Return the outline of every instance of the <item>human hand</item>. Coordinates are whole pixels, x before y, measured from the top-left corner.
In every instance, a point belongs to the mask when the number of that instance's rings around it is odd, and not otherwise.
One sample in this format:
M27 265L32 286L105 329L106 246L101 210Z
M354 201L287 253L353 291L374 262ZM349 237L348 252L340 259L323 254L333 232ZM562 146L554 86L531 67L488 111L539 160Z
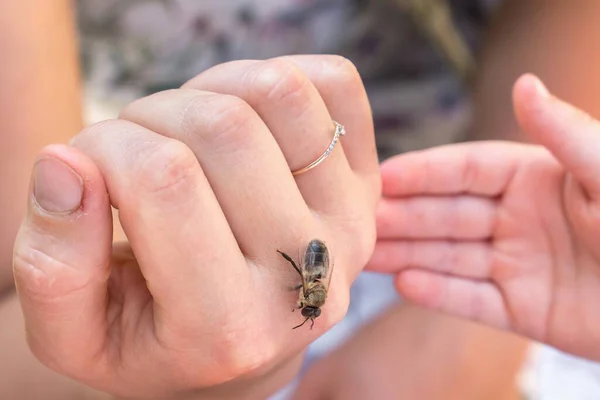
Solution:
M380 181L369 104L357 71L347 60L331 56L302 56L260 61L238 61L216 66L188 82L182 89L165 91L137 100L125 108L118 119L96 124L80 132L70 146L54 145L42 150L33 174L29 208L15 245L14 271L31 349L43 363L90 386L121 396L140 398L264 398L291 379L299 366L297 355L311 342L343 317L347 308L350 285L371 255L375 240L375 206L380 194ZM313 237L326 240L335 267L327 301L313 329L291 329L303 320L299 312L291 312L299 295L288 288L299 282L298 274L276 250L284 251L295 258ZM332 118L345 125L347 132L327 159L314 169L295 177L289 171L303 167L321 155L333 138ZM128 242L112 246L111 205L117 208Z
M521 334L579 356L600 360L600 349L597 345L600 326L600 249L596 241L600 234L600 123L582 112L549 94L536 77L526 75L516 82L514 90L515 111L522 129L544 147L500 142L479 142L446 146L395 157L382 165L383 199L378 210L378 242L368 269L397 273L397 289L410 301Z

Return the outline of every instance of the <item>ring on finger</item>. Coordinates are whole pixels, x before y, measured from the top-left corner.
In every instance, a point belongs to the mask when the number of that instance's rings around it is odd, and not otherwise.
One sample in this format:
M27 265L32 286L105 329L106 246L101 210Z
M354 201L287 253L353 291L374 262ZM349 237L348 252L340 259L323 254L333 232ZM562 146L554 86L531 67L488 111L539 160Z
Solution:
M323 154L318 158L314 161L308 165L298 170L292 172L293 175L296 176L301 174L315 167L324 161L331 153L339 140L340 136L345 136L346 132L344 126L333 120L335 127L334 136L330 144Z

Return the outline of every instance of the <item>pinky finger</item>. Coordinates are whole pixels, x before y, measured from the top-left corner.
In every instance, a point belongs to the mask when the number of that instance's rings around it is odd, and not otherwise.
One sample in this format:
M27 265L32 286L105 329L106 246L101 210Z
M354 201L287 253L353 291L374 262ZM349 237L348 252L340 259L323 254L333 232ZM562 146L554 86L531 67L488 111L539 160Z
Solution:
M501 291L493 284L487 281L479 281L450 276L427 271L410 269L398 274L395 284L398 291L408 300L418 305L451 314L459 317L478 322L500 329L511 330L511 323L509 319L509 312L506 308Z

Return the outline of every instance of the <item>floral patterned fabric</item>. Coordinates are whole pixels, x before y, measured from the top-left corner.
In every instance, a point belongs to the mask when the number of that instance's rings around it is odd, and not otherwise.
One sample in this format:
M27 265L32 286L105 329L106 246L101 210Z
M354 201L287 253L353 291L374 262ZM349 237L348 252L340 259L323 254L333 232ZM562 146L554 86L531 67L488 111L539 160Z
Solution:
M216 64L236 59L262 59L286 54L331 53L343 55L354 62L362 75L373 107L379 150L382 159L401 152L454 141L463 133L468 120L468 102L463 93L462 82L423 28L409 11L414 0L94 0L78 0L78 15L81 38L82 58L89 97L118 107L131 100L159 90L176 87L200 72ZM480 35L497 0L466 0L429 0L424 3L448 5L461 38L470 50L477 51Z

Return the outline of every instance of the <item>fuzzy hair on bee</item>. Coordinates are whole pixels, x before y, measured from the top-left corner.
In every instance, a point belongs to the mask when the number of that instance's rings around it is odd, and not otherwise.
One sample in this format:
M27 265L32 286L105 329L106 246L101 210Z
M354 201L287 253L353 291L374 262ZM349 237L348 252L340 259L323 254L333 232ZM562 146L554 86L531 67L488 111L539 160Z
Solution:
M298 264L287 254L277 250L292 266L300 276L301 282L293 290L299 290L299 297L295 309L301 309L301 313L305 320L300 324L292 329L296 329L304 325L307 321L311 321L311 329L313 328L315 319L321 315L321 308L325 303L327 297L333 269L330 265L330 258L329 251L326 245L322 240L316 239L312 239L305 248L301 256Z

